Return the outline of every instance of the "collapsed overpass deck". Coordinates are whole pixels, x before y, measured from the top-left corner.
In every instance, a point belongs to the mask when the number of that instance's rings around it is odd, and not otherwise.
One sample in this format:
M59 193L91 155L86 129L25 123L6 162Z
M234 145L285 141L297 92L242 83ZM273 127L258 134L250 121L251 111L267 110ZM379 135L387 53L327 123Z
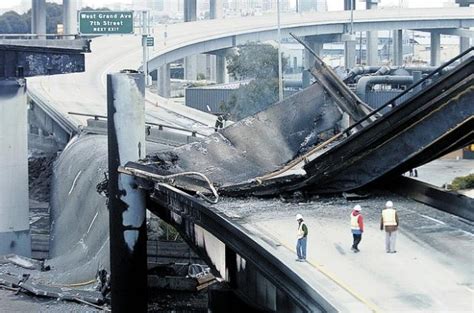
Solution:
M375 182L395 177L414 167L422 165L447 153L467 145L474 140L474 58L472 48L465 53L468 57L451 71L432 77L432 83L382 116L374 112L367 115L367 107L324 66L312 71L319 82L251 117L245 119L211 136L205 141L182 146L155 156L148 162L132 163L128 167L162 175L191 171L201 172L209 177L219 189L221 194L232 196L270 196L300 190L316 193L333 193L357 189ZM204 183L194 180L176 179L175 186L192 191L203 191ZM358 122L339 133L344 113Z

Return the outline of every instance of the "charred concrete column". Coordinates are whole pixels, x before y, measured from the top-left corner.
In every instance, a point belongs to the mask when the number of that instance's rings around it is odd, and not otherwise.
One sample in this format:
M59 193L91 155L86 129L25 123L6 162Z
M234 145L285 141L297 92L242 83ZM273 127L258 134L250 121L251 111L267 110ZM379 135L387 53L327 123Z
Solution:
M312 75L307 71L312 68L314 64L315 60L314 56L305 48L303 51L303 65L304 69L302 75L302 83L304 88L308 87L311 83L311 79ZM318 40L317 36L312 37L308 36L309 37L305 37L305 40L313 51L320 57L323 49L323 42Z
M223 17L223 0L211 0L209 1L210 5L209 15L210 19L218 19Z
M157 80L158 90L158 94L163 97L168 98L170 97L170 66L169 64L165 64L158 69Z
M367 52L367 65L370 66L374 66L378 65L378 31L368 31L366 32L366 36L367 44L366 42ZM379 0L366 0L366 9L368 10L377 9L378 1Z
M32 0L31 21L31 32L34 34L38 34L40 38L44 38L46 33L46 7L45 0Z
M147 269L146 246L146 212L144 192L138 188L133 177L118 173L118 167L125 164L129 161L135 161L145 157L145 130L144 99L145 85L143 73L117 73L107 75L108 134L109 190L109 202L110 248L112 312L147 312Z
M430 63L432 66L436 66L440 65L440 33L438 32L432 31L431 34L430 38L431 43L430 48L431 55L430 59Z
M403 63L403 39L402 34L403 34L402 30L394 30L393 33L393 64L397 66L401 66Z
M63 0L63 20L64 34L70 35L74 35L77 34L77 0ZM71 37L72 40L75 37Z
M29 257L31 256L31 243L29 227L29 212L27 144L27 114L26 83L24 79L16 80L0 80L0 255L13 253Z

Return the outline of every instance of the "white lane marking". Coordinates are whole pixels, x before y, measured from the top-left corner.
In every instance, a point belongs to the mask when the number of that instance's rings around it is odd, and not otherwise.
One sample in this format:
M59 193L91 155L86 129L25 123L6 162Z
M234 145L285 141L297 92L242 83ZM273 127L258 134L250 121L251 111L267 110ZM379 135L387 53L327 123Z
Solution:
M71 194L79 177L82 172L82 171L83 170L79 171L75 178L68 194L69 195Z
M474 233L469 232L461 229L458 230L460 231L466 234L466 235L474 237Z
M446 225L446 223L442 221L436 219L422 214L419 215L425 218L435 222L442 225Z
M92 227L92 226L94 223L98 215L98 211L97 211L90 225L89 226L88 231L87 229L86 235L87 235Z

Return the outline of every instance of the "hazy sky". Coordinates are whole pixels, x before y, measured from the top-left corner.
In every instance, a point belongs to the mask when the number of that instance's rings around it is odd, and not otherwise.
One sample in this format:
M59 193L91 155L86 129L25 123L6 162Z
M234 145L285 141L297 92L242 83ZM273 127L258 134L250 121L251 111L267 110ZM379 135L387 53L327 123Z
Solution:
M455 0L380 0L382 6L388 5L390 6L397 5L402 2L409 7L440 7L443 3L448 2L454 3ZM101 6L105 6L110 3L115 3L120 2L126 4L130 4L133 0L82 0L83 5L85 6L89 5L94 7ZM0 0L0 9L6 9L17 6L23 1L21 0ZM343 0L327 0L328 4L329 10L340 10L342 7ZM47 2L56 2L61 3L61 0L51 0ZM362 5L361 0L357 0L359 6ZM289 0L294 2L297 0ZM27 1L31 3L31 0Z

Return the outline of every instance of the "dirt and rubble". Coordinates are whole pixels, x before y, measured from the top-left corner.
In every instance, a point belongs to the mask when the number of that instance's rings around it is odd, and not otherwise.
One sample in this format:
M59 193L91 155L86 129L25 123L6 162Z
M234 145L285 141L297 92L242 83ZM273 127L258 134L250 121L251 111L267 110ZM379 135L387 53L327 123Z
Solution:
M41 202L48 202L49 200L51 180L54 162L56 158L56 154L47 154L35 152L30 152L28 160L29 186L29 195L31 199Z

